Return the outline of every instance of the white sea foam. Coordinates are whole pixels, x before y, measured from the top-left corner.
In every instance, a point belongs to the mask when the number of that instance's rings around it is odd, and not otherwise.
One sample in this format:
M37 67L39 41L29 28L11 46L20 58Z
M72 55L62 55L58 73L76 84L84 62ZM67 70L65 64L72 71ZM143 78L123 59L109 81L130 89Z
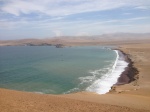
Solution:
M45 94L42 92L33 92L39 94Z
M116 83L121 74L125 69L128 65L128 63L123 60L120 58L119 59L119 54L117 50L113 50L116 52L117 56L113 66L112 69L111 69L99 79L95 81L90 86L86 88L86 91L95 92L99 94L104 94L108 92L109 92L110 88L111 90L112 85Z
M67 94L79 91L81 89L77 88L72 88L74 89L70 89L69 91L63 93L63 94Z

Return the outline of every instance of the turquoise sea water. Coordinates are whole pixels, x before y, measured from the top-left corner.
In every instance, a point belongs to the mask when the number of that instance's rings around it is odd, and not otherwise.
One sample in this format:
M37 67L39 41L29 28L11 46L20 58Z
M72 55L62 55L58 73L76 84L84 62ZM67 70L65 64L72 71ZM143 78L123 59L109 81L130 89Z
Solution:
M87 88L94 83L95 80L99 79L107 73L112 67L114 63L116 58L116 54L114 51L95 46L77 47L73 47L57 48L50 46L8 46L4 47L0 47L0 88L5 88L17 90L33 92L37 92L49 94L61 94L73 92L83 91Z

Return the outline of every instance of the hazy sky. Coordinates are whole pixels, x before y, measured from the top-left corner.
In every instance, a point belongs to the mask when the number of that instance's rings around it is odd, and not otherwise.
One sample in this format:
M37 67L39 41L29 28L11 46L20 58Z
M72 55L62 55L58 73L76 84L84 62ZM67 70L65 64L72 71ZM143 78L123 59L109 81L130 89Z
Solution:
M105 33L125 32L138 33L145 33L150 32L150 0L0 0L0 39L11 39L34 38L49 38L54 36L73 35L77 36L78 35L97 35Z

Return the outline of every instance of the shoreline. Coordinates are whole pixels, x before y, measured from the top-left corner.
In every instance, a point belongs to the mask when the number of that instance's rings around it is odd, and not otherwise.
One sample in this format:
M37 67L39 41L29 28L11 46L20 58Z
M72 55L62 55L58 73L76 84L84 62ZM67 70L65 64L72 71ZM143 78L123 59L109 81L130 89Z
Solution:
M138 67L137 69L134 65L134 62L129 58L129 54L127 54L123 51L119 49L118 50L123 54L124 62L125 60L128 64L128 65L122 73L118 79L118 83L117 81L116 85L119 85L131 83L131 82L136 80L137 79L139 78L137 77L135 77L139 74Z
M121 57L124 61L128 63L127 68L126 66L123 72L122 72L117 80L117 81L111 88L109 92L116 92L115 88L118 86L128 84L136 80L138 80L139 77L138 76L139 72L137 68L134 66L134 62L129 58L129 54L125 53L123 50L119 49L112 49L114 50L118 50L119 57Z
M122 51L118 50L119 57L123 59L122 60L128 63L128 64L124 69L124 71L119 75L121 76L117 79L117 83L113 85L121 85L129 83L129 79L130 80L128 76L127 75L129 69L132 69L130 68L129 67L130 62L128 60L128 56L127 58L126 53L125 55Z

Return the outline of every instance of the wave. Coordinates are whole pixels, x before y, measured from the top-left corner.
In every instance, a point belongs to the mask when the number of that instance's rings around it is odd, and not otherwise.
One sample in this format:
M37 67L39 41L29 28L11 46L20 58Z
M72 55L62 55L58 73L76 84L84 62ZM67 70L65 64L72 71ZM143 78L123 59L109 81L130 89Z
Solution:
M35 92L33 93L40 94L44 94L46 93L40 92Z
M122 57L119 57L119 51L117 50L113 50L116 52L117 56L115 61L111 69L99 79L95 80L94 83L92 83L88 88L87 86L86 91L94 92L100 94L104 94L108 92L109 92L109 91L114 84L118 82L117 81L120 76L125 69L128 65L129 64L125 61L124 61Z
M65 94L77 92L83 91L94 92L100 94L104 94L108 92L109 92L109 91L114 84L116 84L118 79L122 73L128 65L128 64L124 59L120 51L116 50L113 51L116 52L116 56L117 54L115 61L111 62L110 60L109 62L110 64L102 69L89 71L89 72L91 75L84 77L79 77L80 82L77 87L70 90L66 92L63 93Z

